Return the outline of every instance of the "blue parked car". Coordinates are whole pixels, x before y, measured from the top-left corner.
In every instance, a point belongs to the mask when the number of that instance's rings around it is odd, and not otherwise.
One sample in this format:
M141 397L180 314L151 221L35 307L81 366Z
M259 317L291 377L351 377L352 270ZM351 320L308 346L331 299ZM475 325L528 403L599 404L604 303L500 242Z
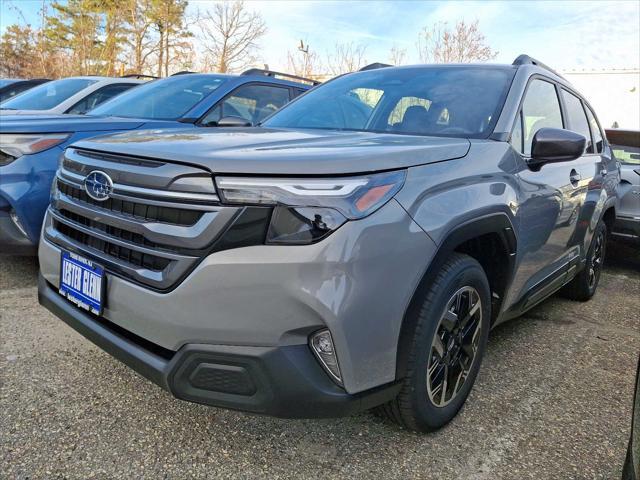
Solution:
M319 82L269 71L251 69L241 75L203 74L181 74L148 83L126 92L108 101L84 115L15 116L7 115L0 117L0 254L35 254L45 210L49 202L50 190L60 155L68 145L81 139L108 133L138 129L195 128L222 126L244 126L255 125L294 98Z

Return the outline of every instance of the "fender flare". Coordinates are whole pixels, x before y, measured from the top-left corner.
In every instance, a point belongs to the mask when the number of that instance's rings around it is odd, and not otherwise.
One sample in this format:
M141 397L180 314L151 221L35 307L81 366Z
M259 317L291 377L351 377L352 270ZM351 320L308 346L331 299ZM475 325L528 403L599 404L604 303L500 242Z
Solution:
M498 235L509 257L509 277L507 284L511 282L515 269L515 260L517 244L517 237L510 217L504 210L486 214L453 227L446 235L424 273L413 294L403 317L397 346L396 359L396 379L403 378L406 373L407 364L417 323L418 315L425 293L431 283L446 260L455 250L461 244L471 239L484 235L494 233Z

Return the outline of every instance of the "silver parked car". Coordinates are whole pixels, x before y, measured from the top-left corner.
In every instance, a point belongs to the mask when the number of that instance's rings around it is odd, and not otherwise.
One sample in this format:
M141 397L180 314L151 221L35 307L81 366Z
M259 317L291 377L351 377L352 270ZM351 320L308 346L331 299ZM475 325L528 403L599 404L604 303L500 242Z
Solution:
M619 205L616 212L616 221L614 227L614 234L640 238L640 131L634 130L627 130L611 129L606 131L606 135L610 143L615 158L620 162L621 180L619 187Z
M146 81L135 76L118 78L110 77L84 76L82 77L71 77L48 82L33 88L25 92L0 103L0 115L28 115L83 114L111 98Z
M308 91L254 128L220 128L215 131L146 130L82 140L68 147L60 164L39 247L39 301L83 335L180 399L285 417L315 417L341 415L372 407L409 429L427 431L441 427L455 416L469 394L479 371L491 328L532 308L559 289L572 300L587 301L595 294L605 256L607 234L614 220L618 169L590 105L565 79L529 56L521 56L511 65L427 65L372 68L344 75Z

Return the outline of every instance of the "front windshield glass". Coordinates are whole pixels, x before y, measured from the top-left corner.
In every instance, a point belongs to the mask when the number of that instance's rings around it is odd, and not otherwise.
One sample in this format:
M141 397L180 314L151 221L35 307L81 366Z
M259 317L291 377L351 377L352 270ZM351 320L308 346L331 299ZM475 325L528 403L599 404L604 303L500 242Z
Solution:
M0 79L0 88L1 88L12 83L15 83L16 81L17 80L5 79Z
M31 89L20 95L10 99L0 104L0 109L27 110L47 110L55 107L88 86L99 80L76 78L69 78L48 82Z
M515 69L500 67L456 66L386 68L346 75L314 89L276 113L264 122L264 126L282 128L302 128L363 131L403 134L482 138L488 136L496 121L513 77Z
M213 75L205 75L185 74L151 82L125 92L111 100L106 102L90 111L88 115L100 115L164 120L175 120L181 117L212 92L225 82L227 78Z

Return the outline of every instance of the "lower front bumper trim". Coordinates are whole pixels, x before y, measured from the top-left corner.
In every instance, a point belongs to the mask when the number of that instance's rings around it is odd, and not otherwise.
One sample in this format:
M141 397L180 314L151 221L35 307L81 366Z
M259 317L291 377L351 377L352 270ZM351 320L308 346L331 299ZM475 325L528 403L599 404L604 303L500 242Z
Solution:
M126 333L106 320L94 316L79 309L57 293L56 289L40 275L38 293L40 303L92 342L145 377L181 399L202 404L287 418L318 418L344 416L374 407L395 397L402 385L396 382L355 394L349 394L333 382L319 364L306 344L269 347L187 344L175 353L158 347L153 348L142 339Z

